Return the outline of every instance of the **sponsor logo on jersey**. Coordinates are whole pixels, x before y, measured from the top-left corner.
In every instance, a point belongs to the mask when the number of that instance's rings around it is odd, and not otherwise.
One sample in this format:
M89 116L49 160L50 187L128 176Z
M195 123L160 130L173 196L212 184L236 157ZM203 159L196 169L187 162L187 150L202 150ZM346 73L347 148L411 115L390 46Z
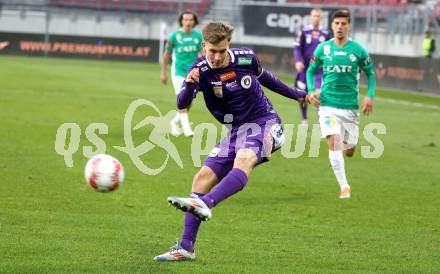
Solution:
M334 56L343 56L347 55L347 52L339 51L335 51L334 54Z
M353 62L355 62L357 59L355 55L354 54L350 54L349 57L349 59Z
M325 40L325 36L322 36L322 34L319 38L319 42L324 42Z
M177 52L181 53L184 52L196 52L198 51L196 46L195 45L192 45L188 46L182 46L177 48Z
M206 71L207 69L208 71L208 67L207 66L203 66L201 69L202 72Z
M235 71L229 71L231 72L227 72L220 75L220 79L223 83L224 82L228 80L236 78L236 74Z
M250 75L244 75L246 76L242 77L241 82L240 81L241 86L245 89L249 89L251 87L252 83L252 79Z
M248 57L241 57L239 58L238 59L238 65L251 65L252 61L252 58Z
M235 55L239 55L242 54L240 55L247 54L254 54L253 50L236 50L233 52Z
M345 72L351 72L352 70L352 66L346 65L333 65L335 66L330 65L326 67L326 70L329 72L334 72L338 73Z
M332 127L336 125L336 121L334 117L332 116L326 116L324 119L324 124L328 127Z
M225 87L231 90L232 90L236 88L237 88L238 85L236 81L234 79L234 81L227 83L226 83Z
M223 93L222 86L220 85L214 85L213 88L215 96L219 98L223 98Z
M331 51L331 49L330 45L324 45L324 53L325 55L329 55Z

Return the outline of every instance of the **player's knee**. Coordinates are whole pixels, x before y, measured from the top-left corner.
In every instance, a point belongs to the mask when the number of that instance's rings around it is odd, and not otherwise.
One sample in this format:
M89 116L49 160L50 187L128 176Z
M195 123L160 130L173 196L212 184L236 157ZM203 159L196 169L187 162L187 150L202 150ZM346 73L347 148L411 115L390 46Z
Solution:
M331 150L342 150L343 148L343 143L341 139L340 135L336 134L335 135L331 135L327 136L327 140L328 148Z
M329 135L326 137L327 141L327 142L329 149L333 150L335 149L334 146L334 135Z
M242 170L249 176L250 173L253 168L257 163L258 159L254 151L250 149L240 149L237 153L236 157L234 161L234 168L238 168Z
M344 151L346 156L349 157L353 157L355 152L355 147L349 149L347 149Z
M200 172L196 173L194 177L193 176L192 190L196 192L205 193L210 190L210 186L209 182L208 177L203 171L198 171Z
M201 173L200 171L196 173L193 178L193 186L201 183L202 182L204 177L207 177L205 176L204 176L202 172Z

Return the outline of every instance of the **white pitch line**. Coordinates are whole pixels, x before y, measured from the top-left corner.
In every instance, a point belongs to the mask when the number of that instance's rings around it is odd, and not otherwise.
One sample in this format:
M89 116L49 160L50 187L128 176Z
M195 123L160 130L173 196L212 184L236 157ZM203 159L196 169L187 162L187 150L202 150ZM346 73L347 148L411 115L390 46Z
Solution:
M398 100L394 99L384 98L376 97L375 100L397 104L408 106L421 107L419 108L431 109L440 110L440 106L433 105L429 104L418 103L414 102L410 102L402 100Z

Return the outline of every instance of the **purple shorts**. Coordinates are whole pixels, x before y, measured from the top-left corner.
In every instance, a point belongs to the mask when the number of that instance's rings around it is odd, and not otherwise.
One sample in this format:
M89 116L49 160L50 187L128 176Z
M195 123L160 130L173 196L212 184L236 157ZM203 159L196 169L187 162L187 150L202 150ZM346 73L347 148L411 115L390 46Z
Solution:
M307 85L306 74L306 70L301 71L303 72L298 73L296 77L295 86L299 88L307 91ZM315 89L320 89L322 84L322 70L319 70L316 75L315 80Z
M272 117L274 116L260 119L253 123L248 123L238 126L232 127L227 136L220 141L211 151L204 163L204 165L210 167L216 175L219 181L232 169L236 155L239 149L245 148L252 149L256 154L258 158L258 164L268 161L271 153L279 149L284 141L283 129L279 117Z

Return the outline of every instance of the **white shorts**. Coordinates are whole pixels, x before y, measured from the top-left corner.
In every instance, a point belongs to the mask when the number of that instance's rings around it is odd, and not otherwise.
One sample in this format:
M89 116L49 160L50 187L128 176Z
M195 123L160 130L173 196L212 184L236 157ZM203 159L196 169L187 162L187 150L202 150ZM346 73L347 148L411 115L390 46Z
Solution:
M185 81L185 77L179 76L175 76L177 75L172 74L172 78L171 76L173 86L174 88L175 93L177 96L181 88L184 81Z
M324 138L330 135L340 135L343 139L343 143L351 147L357 144L359 136L359 111L355 109L341 109L330 107L325 106L321 106L318 112L319 120L322 136Z

